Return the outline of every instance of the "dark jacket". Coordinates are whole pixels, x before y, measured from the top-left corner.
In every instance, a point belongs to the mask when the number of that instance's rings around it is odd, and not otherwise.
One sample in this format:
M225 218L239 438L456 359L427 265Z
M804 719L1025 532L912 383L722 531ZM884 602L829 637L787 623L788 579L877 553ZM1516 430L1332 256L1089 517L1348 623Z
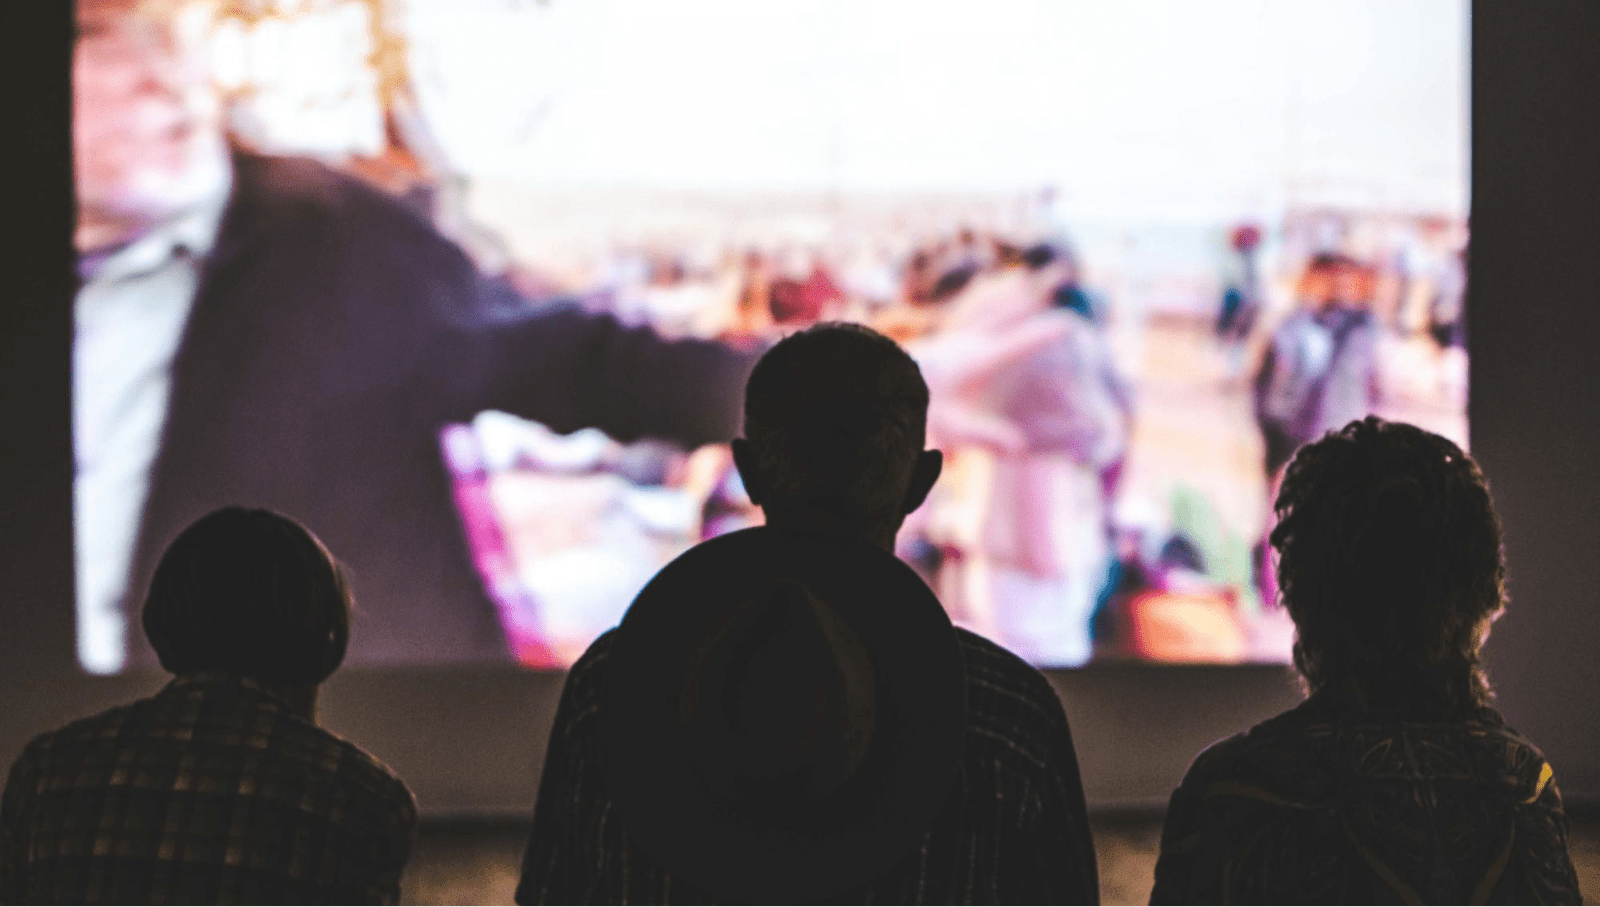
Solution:
M966 726L958 772L941 810L913 848L871 882L824 901L845 904L1099 904L1098 872L1074 743L1064 709L1046 678L1012 653L974 633L956 629L966 680ZM608 632L595 641L568 674L550 738L516 899L518 903L717 903L705 892L650 861L619 820L606 776L603 743L605 678L615 636Z
M176 358L169 411L136 548L126 606L137 612L156 561L170 540L191 521L223 504L268 507L305 522L347 567L356 601L350 660L363 664L508 659L503 631L469 557L438 446L440 428L493 408L542 422L560 433L594 425L623 442L648 435L691 447L734 437L751 356L706 341L673 342L566 303L536 306L479 274L460 249L394 198L305 159L237 158L235 186Z
M1152 904L1581 903L1567 843L1567 821L1552 770L1534 745L1506 726L1496 711L1480 707L1460 716L1356 709L1323 692L1296 708L1210 747L1195 760L1167 809Z
M417 810L412 794L394 773L363 750L297 716L275 688L235 675L204 673L179 677L154 696L77 722L32 740L12 768L0 805L0 904L232 904L398 903L402 873L416 836Z

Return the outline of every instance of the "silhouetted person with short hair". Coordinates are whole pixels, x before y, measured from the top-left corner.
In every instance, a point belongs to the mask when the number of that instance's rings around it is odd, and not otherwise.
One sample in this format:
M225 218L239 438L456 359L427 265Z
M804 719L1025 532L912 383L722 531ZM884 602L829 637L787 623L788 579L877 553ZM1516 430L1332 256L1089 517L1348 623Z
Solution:
M892 556L896 530L927 495L943 468L941 453L923 449L929 392L914 361L889 339L857 325L823 324L787 337L764 355L746 385L745 433L732 450L750 498L764 510L768 525L707 540L665 567L638 596L619 627L599 638L571 670L552 731L517 901L522 902L1097 902L1096 867L1076 758L1065 713L1046 679L1008 651L952 625L934 595L909 567Z
M1508 727L1493 707L1478 655L1491 623L1505 607L1501 529L1482 473L1454 442L1414 427L1368 417L1301 449L1290 464L1275 505L1279 520L1269 539L1279 554L1278 584L1297 631L1293 659L1311 694L1303 704L1202 752L1170 800L1152 903L1580 903L1567 845L1567 822L1550 766L1533 744Z
M326 548L302 525L270 511L232 507L212 512L181 532L159 561L143 611L143 627L164 668L178 676L155 696L75 723L32 740L12 769L0 808L0 901L12 903L395 903L418 819L414 799L402 780L371 756L314 724L317 688L339 667L349 642L351 601L341 569Z

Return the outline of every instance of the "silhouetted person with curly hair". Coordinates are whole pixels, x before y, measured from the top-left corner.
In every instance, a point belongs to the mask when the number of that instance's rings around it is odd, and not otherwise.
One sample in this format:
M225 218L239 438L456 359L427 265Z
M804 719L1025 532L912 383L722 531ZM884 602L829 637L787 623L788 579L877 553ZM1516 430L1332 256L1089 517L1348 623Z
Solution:
M1302 448L1290 464L1275 505L1278 522L1271 534L1280 592L1298 630L1293 658L1310 694L1302 705L1209 748L1196 759L1168 807L1152 903L1581 903L1567 845L1567 822L1551 768L1534 745L1508 727L1494 708L1478 655L1490 625L1504 611L1505 569L1500 526L1484 477L1473 460L1451 441L1414 427L1368 417Z

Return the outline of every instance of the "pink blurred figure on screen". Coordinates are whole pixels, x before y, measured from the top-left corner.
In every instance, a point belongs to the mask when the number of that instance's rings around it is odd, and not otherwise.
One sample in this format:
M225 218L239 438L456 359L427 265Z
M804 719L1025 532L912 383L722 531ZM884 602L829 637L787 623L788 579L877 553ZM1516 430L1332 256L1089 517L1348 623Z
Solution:
M490 488L490 475L479 440L470 425L452 423L440 432L440 446L452 478L453 493L465 536L486 591L498 610L513 656L521 665L538 669L560 669L566 665L548 642L542 626L539 601L524 586L517 573L515 560L495 507Z
M1051 309L1055 288L1070 277L1071 264L1062 249L1042 244L1022 252L1004 267L978 275L951 303L938 337L913 348L927 374L934 400L929 409L930 431L944 444L977 445L991 454L982 527L964 561L966 610L1007 645L1034 663L1065 666L1084 664L1091 656L1090 613L1108 561L1108 508L1128 442L1128 402L1098 329L1079 313Z

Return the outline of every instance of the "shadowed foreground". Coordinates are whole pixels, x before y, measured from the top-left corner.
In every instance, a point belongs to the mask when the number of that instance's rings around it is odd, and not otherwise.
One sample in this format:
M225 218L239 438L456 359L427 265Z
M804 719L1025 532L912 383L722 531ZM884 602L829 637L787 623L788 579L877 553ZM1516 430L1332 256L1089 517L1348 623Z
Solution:
M404 904L511 904L527 833L527 823L501 820L426 822L402 887ZM1110 813L1091 816L1099 867L1103 904L1148 904L1160 835L1160 817L1142 813ZM1600 904L1600 813L1578 807L1571 819L1570 849L1586 904Z

